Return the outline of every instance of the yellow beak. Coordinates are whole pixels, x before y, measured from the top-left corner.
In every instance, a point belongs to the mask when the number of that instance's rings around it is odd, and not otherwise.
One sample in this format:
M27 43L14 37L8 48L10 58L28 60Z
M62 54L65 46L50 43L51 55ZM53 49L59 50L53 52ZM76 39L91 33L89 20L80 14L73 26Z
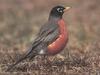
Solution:
M71 7L65 7L64 12L68 11Z

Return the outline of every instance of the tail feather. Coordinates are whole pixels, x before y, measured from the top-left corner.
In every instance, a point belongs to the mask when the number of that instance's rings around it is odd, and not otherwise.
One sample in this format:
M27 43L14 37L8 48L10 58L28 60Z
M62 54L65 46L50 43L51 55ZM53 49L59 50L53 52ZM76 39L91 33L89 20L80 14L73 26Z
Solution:
M6 71L9 71L15 67L13 66L15 66L22 61L28 57L26 56L20 59L16 62L14 64L10 65Z
M13 66L15 66L22 61L27 58L31 58L29 57L34 56L35 58L36 54L36 52L37 51L33 50L33 48L29 49L30 51L25 54L23 54L25 55L21 57L23 58L21 58L16 62L14 64L10 65L6 71L6 72L9 71L15 67Z
M16 62L14 64L10 65L6 71L7 73L7 71L11 71L16 65L25 59L30 58L30 54L27 55L21 58ZM37 55L35 55L31 57L33 57L33 58Z

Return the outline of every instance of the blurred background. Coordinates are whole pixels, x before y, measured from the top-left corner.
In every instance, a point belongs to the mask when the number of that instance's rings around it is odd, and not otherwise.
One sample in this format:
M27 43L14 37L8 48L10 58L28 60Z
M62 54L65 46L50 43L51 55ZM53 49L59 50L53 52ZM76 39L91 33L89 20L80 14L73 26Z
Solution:
M71 52L74 53L76 52L76 56L77 56L77 53L80 57L80 53L82 54L91 53L90 56L94 55L94 56L98 54L99 57L100 49L100 11L100 0L0 0L0 49L1 49L0 51L4 53L8 50L11 51L12 48L12 51L16 51L17 50L21 52L27 49L34 39L40 28L47 20L49 15L49 13L52 8L53 7L57 5L69 6L72 7L69 11L64 14L64 16L63 16L67 26L69 33L69 40L68 44L65 49L62 53L64 56L64 52L66 52L66 48L73 51ZM99 65L100 68L100 62L98 65ZM77 52L75 51L78 51L78 54ZM100 58L98 59L99 61L100 59ZM66 57L66 54L65 55Z
M100 32L100 20L99 22L100 14L100 9L99 5L100 1L98 0L63 0L59 1L55 0L50 1L48 0L40 0L42 1L36 0L0 0L0 48L10 47L14 47L18 45L22 47L22 45L24 45L31 42L34 38L38 32L39 28L47 21L51 8L57 5L70 6L72 7L72 9L66 13L65 13L63 17L64 17L65 21L68 26L69 34L70 37L69 38L70 44L75 46L76 45L78 46L87 43L92 43L96 41L98 42L100 39L99 40Z

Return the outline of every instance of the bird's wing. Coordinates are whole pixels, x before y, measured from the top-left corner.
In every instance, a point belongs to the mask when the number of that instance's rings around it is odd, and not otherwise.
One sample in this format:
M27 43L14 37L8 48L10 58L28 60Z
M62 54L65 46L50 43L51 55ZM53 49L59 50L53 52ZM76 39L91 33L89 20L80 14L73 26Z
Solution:
M58 38L60 32L59 29L58 24L54 23L49 23L43 26L42 27L40 30L39 34L38 35L38 36L33 43L33 45L37 43L39 44L40 42L48 44L52 43L54 40Z

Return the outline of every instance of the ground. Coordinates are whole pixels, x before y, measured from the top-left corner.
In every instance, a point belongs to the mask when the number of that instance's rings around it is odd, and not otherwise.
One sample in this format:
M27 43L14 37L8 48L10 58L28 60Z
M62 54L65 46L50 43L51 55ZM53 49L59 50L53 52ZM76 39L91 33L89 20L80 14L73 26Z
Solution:
M100 20L99 22L100 14L100 9L99 5L100 1L98 0L61 0L63 1L54 0L48 1L50 0L40 0L42 1L36 0L0 0L0 75L99 75L100 73L100 29ZM29 47L36 36L41 26L47 21L49 13L52 7L57 6L55 5L60 5L69 6L72 8L67 12L63 16L66 23L67 28L69 32L69 39L68 43L63 51L57 55L53 56L53 57L48 57L48 59L50 58L51 62L49 63L48 64L47 60L43 60L44 64L40 62L42 62L43 58L41 56L37 56L34 60L28 61L30 60L26 60L22 62L15 67L12 72L5 72L5 71L11 63L12 64L19 59L24 52L27 51L28 47ZM59 55L62 56L62 58L59 58Z

